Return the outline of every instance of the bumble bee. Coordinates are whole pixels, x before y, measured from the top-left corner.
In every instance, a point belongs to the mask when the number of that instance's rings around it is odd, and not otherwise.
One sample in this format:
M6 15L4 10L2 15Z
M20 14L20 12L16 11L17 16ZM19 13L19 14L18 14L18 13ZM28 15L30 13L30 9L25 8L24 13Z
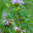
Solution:
M9 27L10 27L11 23L12 24L14 23L9 21L11 20L9 18L5 23L7 24L4 26Z
M12 24L10 22L6 22L6 27L8 27Z

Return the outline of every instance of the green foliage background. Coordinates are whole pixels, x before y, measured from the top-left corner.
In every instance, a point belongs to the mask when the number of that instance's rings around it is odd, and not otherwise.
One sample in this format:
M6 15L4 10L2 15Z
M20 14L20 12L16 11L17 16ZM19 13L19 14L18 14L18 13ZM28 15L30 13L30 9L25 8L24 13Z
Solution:
M25 29L26 27L26 33L33 33L33 0L26 0L26 4L26 8L25 9L25 5L24 3L24 5L21 4L15 7L15 3L14 6L10 1L12 0L0 0L0 26L1 32L4 32L5 31L4 26L3 22L2 24L3 21L2 14L5 12L9 14L6 16L6 19L13 19L11 20L15 19L15 21L14 21L16 26L20 27L21 29ZM15 33L14 29L12 32L12 26L10 26L9 30L8 30L8 27L6 27L6 33L11 33ZM25 3L25 2L25 0L23 0L24 2ZM22 21L20 21L21 18ZM10 32L7 31L9 31L10 30ZM17 17L16 18L16 16L17 16ZM19 24L18 25L18 23L19 23Z

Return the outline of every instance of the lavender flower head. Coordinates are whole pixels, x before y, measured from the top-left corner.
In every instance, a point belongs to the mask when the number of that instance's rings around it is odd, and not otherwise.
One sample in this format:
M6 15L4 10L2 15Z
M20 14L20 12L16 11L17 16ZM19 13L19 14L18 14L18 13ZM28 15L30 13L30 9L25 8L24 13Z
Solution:
M24 4L23 0L13 0L11 1L14 5L15 3Z
M7 15L5 11L2 15L2 16L5 20L6 17L5 16Z
M12 28L16 30L14 31L20 30L20 28L16 27Z

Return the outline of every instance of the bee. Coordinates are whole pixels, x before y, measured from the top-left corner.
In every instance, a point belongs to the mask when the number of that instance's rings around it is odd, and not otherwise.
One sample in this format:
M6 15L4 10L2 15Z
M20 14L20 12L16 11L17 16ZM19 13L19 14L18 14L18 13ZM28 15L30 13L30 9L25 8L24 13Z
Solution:
M13 22L9 22L13 20L9 19L8 18L7 22L4 23L6 23L6 27L10 27L11 24L13 24Z
M10 22L6 22L6 27L8 27L12 24Z

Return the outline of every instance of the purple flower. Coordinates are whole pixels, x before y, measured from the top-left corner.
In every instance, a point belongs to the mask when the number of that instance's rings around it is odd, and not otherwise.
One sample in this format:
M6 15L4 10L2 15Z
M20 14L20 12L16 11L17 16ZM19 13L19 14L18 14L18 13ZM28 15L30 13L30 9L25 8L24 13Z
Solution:
M24 4L24 2L21 3Z
M20 28L16 27L12 28L16 30L14 31L20 30Z
M27 29L25 29L21 31L26 32L25 30Z
M17 1L15 0L10 1L14 4L15 3L17 3Z
M24 2L23 1L19 1L19 4L24 4Z
M13 0L11 1L14 5L15 3L24 4L23 0Z
M6 13L5 11L2 15L2 16L5 20L6 17L4 16L8 15L4 13Z

